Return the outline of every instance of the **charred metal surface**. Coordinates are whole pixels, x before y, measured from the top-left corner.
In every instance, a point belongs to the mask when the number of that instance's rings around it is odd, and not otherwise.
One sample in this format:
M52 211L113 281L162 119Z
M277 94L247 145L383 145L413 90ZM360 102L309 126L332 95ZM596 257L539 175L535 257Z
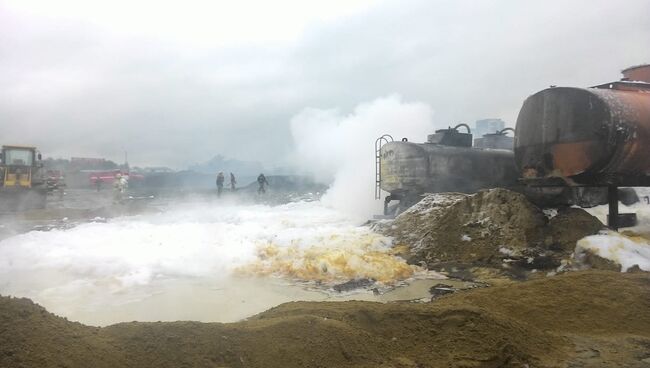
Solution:
M627 81L623 80L621 81L617 81L591 87L591 88L606 89L610 89L622 91L631 91L635 92L642 91L647 90L645 91L650 91L650 83L635 81Z
M513 128L506 128L502 130L495 133L484 134L481 138L476 138L474 141L474 147L479 148L496 149L500 149L513 150L514 146L514 137L507 136L507 132L510 131L514 132Z
M650 106L650 88L641 82L642 87L633 87L639 83L616 82L596 88L549 88L529 97L524 103L517 121L515 144L515 161L521 177L530 182L559 182L565 185L622 186L650 186Z
M383 146L381 150L381 168L382 176L381 185L382 189L394 194L407 193L443 192L447 191L473 193L481 189L499 187L511 187L517 183L517 172L514 165L513 152L504 150L489 150L461 147L456 147L425 143L421 144L406 142L391 142Z
M461 147L472 147L472 137L471 130L467 124L459 124L453 128L444 129L436 130L435 133L428 136L428 143L437 144L448 146ZM457 130L461 127L465 127L468 133L462 133Z

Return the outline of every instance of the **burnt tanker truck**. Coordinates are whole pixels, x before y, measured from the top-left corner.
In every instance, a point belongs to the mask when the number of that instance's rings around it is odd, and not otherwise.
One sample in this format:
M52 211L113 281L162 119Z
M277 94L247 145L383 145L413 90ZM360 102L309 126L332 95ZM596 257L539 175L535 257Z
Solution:
M575 204L586 207L606 203L610 204L609 226L617 229L620 218L617 205L620 198L626 204L637 200L635 192L617 187L650 186L650 64L623 70L623 80L588 88L552 87L539 92L526 99L518 116L514 139L507 136L507 130L486 135L472 146L471 130L464 124L436 131L425 143L413 143L406 140L394 141L388 134L376 140L376 198L380 198L382 190L389 192L384 203L384 215L393 215L419 201L421 194L450 191L470 193L486 188L503 187L524 193L535 203L544 205ZM400 201L397 205L389 206L392 200Z
M500 149L492 147L512 146L512 137L507 137L507 130L488 135L483 148L474 148L470 127L465 124L460 124L452 128L438 130L429 136L426 143L411 143L406 138L395 142L391 136L385 135L377 139L375 147L376 151L376 185L375 198L380 199L382 189L390 193L384 200L384 216L395 215L419 201L423 193L449 192L472 193L484 188L509 187L517 185L518 174L515 166L512 149ZM389 207L391 201L399 201L396 205ZM462 127L466 132L460 132Z
M543 90L527 98L522 107L517 120L515 143L515 162L522 181L532 186L551 187L594 187L607 188L610 214L607 224L612 228L618 228L620 220L625 220L627 216L618 216L618 187L650 186L650 65L642 65L623 70L624 79L588 88L556 87Z

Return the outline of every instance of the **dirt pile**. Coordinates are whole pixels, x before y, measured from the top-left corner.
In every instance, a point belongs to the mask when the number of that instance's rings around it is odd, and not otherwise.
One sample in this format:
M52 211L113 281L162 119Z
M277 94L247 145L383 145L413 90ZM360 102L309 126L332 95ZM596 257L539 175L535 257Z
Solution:
M410 249L405 255L411 263L423 264L432 269L441 269L452 264L458 267L471 267L476 266L528 270L550 270L561 266L563 259L569 258L574 249L577 241L585 236L597 233L604 226L597 219L581 209L568 208L544 211L532 204L521 194L503 189L491 189L471 195L449 193L429 195L416 205L396 218L391 226L384 227L384 234L395 237L398 244L407 244Z
M650 275L589 271L579 272L506 286L472 290L441 297L425 304L352 302L316 303L297 302L284 304L242 322L230 324L186 322L160 323L124 323L102 328L88 327L59 318L27 300L0 297L0 367L348 367L518 367L643 366L650 355Z
M124 366L126 362L123 357L107 339L100 334L101 330L97 328L75 323L53 315L40 306L35 304L31 300L0 297L0 367L97 367Z

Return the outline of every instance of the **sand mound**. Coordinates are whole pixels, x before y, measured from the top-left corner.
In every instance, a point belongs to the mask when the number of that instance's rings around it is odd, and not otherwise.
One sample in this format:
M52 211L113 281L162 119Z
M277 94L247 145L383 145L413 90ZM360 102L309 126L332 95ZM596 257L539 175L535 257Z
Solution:
M59 318L25 299L0 298L0 367L344 367L493 367L624 366L643 366L650 340L650 275L590 271L579 272L506 286L469 291L441 297L434 302L422 304L400 303L386 304L363 302L316 303L296 302L282 305L242 322L230 324L185 322L163 323L124 323L103 328L88 327Z
M395 219L392 225L384 228L384 233L396 238L397 243L410 245L410 253L406 255L412 263L424 263L430 268L437 268L451 262L460 265L531 269L553 269L560 266L562 258L568 258L575 248L576 241L584 237L598 232L604 226L598 220L581 209L567 208L546 213L531 203L521 194L503 189L491 189L471 195L453 193L435 194L425 197L421 202Z
M113 367L125 366L126 362L123 357L100 333L100 329L68 321L62 318L55 316L30 300L0 297L0 367Z

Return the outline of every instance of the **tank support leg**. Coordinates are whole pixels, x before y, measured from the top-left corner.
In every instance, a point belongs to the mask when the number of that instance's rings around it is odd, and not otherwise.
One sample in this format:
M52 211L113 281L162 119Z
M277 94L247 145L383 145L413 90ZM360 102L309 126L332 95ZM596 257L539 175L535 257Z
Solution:
M618 205L618 190L616 186L608 186L608 204L609 208L608 223L608 227L613 230L618 231L619 210Z
M394 200L399 200L399 196L391 194L391 195L386 196L384 202L384 215L389 215L388 210L389 203Z
M388 207L391 201L395 200L402 201L402 196L395 194L391 194L387 196L386 195L384 202L384 215L387 216L389 215L389 211Z

